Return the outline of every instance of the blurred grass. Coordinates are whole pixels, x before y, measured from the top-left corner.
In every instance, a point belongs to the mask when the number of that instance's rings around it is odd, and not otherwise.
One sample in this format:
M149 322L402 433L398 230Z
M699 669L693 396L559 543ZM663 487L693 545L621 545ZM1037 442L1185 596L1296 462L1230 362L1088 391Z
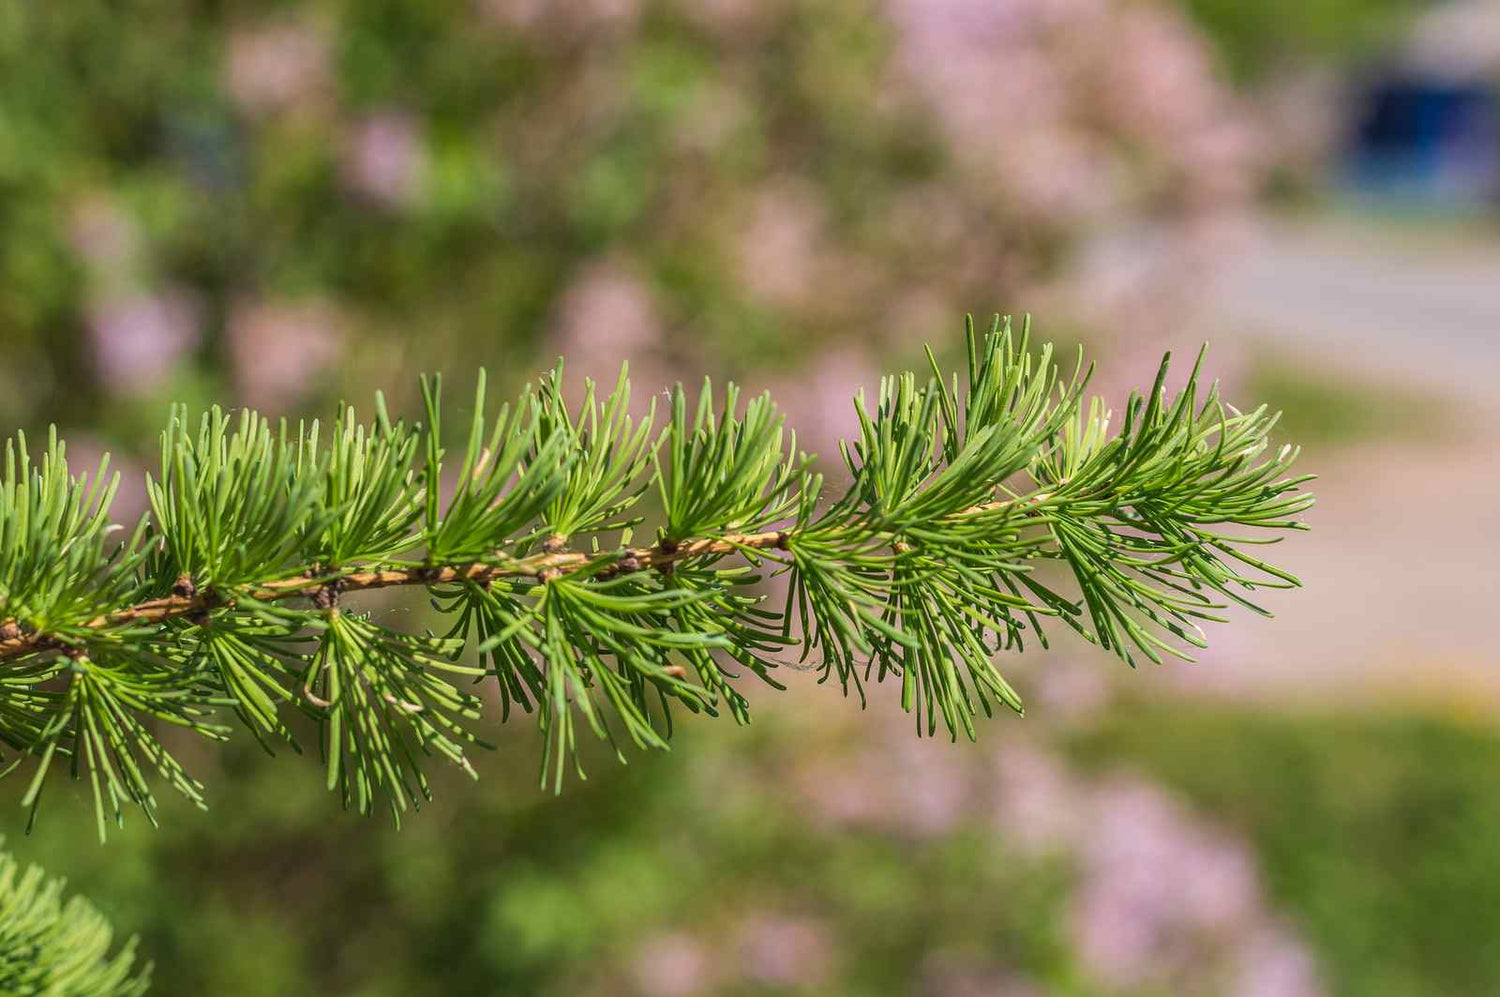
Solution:
M263 995L316 992L367 996L434 993L616 994L630 989L636 949L661 935L691 936L721 964L726 985L713 993L906 994L921 991L932 953L995 961L1045 983L1050 993L1083 993L1063 926L1068 877L1061 867L1012 862L994 836L974 827L920 845L899 835L821 826L788 797L772 768L796 749L770 725L723 736L690 724L671 754L636 758L624 769L593 751L589 779L556 798L535 788L535 732L502 735L500 754L481 759L482 783L439 777L440 802L396 832L385 822L338 814L314 764L266 760L244 744L229 749L213 811L205 816L168 800L161 831L137 821L102 848L90 840L83 793L60 793L36 836L12 841L18 858L49 861L113 916L120 931L138 931L157 965L155 993ZM741 933L748 915L818 925L828 944L797 981L756 980Z
M1456 414L1450 400L1438 393L1413 386L1364 378L1344 371L1304 363L1286 354L1261 352L1253 358L1243 395L1282 413L1277 429L1278 438L1304 444L1343 446L1376 442L1428 441L1451 433L1456 427Z
M1181 0L1184 6L1212 40L1225 67L1240 81L1259 82L1300 63L1352 61L1380 50L1426 5L1426 0L1261 0L1252 4L1239 0Z
M1090 983L1077 965L1067 929L1073 878L1066 863L1019 858L993 829L966 819L936 838L823 822L787 783L797 757L843 750L771 718L749 729L720 732L689 723L672 754L641 757L622 769L595 751L588 779L557 797L536 790L532 731L502 734L498 754L481 759L482 782L439 778L440 801L396 833L386 824L336 813L311 760L269 762L244 745L231 749L211 782L219 791L208 816L169 801L161 831L138 821L103 849L93 843L82 791L53 798L37 835L12 840L18 857L62 868L128 931L142 931L162 994L331 992L366 995L449 993L599 994L629 992L640 952L661 937L686 937L701 945L728 983L711 993L904 994L930 991L932 965L944 959L1004 965L1054 994L1113 993ZM1066 746L1083 774L1142 771L1254 844L1270 898L1312 943L1332 994L1390 997L1488 993L1500 974L1500 950L1485 941L1500 925L1500 797L1492 787L1500 762L1500 734L1487 725L1441 714L1274 714L1234 707L1122 703L1093 728L1070 733ZM743 925L758 916L817 925L827 949L799 984L758 981L747 968Z
M1500 978L1500 948L1488 942L1500 929L1500 795L1495 792L1495 773L1500 770L1500 737L1491 724L1438 715L1278 714L1196 705L1119 710L1074 743L1075 756L1091 767L1137 766L1251 837L1258 851L1268 889L1311 937L1334 993L1362 997L1412 997L1493 993Z
M348 326L341 359L300 397L387 388L397 409L414 410L407 367L445 367L465 380L481 361L517 379L553 354L561 306L603 264L619 268L658 310L644 352L692 370L764 376L806 367L829 342L911 361L929 314L1027 304L1030 281L1059 276L1080 237L1069 206L1042 211L963 159L926 111L888 100L893 34L865 2L775 4L761 27L719 33L674 3L647 3L634 26L515 34L476 24L478 3L221 5L172 0L135 9L84 0L0 10L0 61L13 85L0 95L0 133L18 152L0 164L0 337L12 361L0 378L0 412L13 424L64 423L149 454L166 401L228 401L238 389L230 319L247 302L328 300ZM780 729L772 718L749 731L685 728L674 752L617 765L590 743L589 779L555 798L535 788L537 737L523 718L480 763L482 783L439 777L439 801L400 832L338 812L314 758L266 760L252 747L178 744L213 795L207 816L164 798L162 831L137 820L106 847L96 845L86 785L51 794L36 836L22 838L15 781L7 847L72 879L158 962L158 994L620 993L640 946L666 933L697 939L731 977L742 968L735 924L747 911L814 921L830 934L829 965L801 993L906 994L932 988L923 968L934 955L1012 967L1050 994L1088 994L1068 932L1071 878L1062 866L1016 861L997 832L972 822L928 840L820 824L787 782L795 761L831 750L830 734ZM1274 716L1249 710L1164 704L1116 711L1073 745L1088 767L1140 766L1255 840L1274 895L1310 936L1338 994L1484 994L1500 979L1500 950L1487 942L1500 918L1500 733L1439 715ZM1410 0L1184 0L1239 80L1270 81L1291 61L1366 54L1418 5ZM1242 394L1284 410L1285 437L1327 446L1428 439L1453 427L1442 397L1262 355ZM163 384L137 390L94 356L93 309L127 293L179 287L202 305L202 337ZM236 40L285 22L327 48L324 90L271 113L237 107L221 62ZM786 191L807 193L818 222L807 255L821 268L805 300L774 301L747 289L740 243L766 202L785 227L806 205ZM420 174L412 199L374 204L344 177L344 157L364 121L413 117ZM137 248L105 263L82 260L72 225L98 199L127 222ZM1190 166L1146 189L1176 193L1201 175ZM1130 147L1166 140L1146 127L1110 141ZM1087 336L1048 315L1045 338ZM799 991L742 981L731 993ZM1416 232L1398 218L1379 239ZM902 299L935 304L905 317ZM1107 115L1083 100L1071 116Z

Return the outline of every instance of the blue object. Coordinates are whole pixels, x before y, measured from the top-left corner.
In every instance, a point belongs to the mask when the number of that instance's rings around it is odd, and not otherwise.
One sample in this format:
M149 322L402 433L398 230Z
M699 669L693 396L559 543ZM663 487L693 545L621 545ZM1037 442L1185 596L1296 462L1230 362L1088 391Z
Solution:
M1393 75L1366 90L1350 153L1349 170L1351 182L1362 192L1452 204L1491 202L1500 197L1500 99L1493 88L1482 83L1464 84Z

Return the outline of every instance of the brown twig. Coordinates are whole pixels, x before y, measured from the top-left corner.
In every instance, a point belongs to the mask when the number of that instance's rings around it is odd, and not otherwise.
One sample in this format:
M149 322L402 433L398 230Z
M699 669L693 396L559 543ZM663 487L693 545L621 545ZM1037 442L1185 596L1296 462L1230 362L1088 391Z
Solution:
M271 602L302 596L334 605L340 594L408 585L426 586L468 581L483 585L503 578L530 578L542 583L597 565L601 575L656 568L669 570L678 562L732 554L747 550L790 550L796 531L780 530L676 541L665 538L656 545L595 553L568 549L546 550L528 557L435 566L416 565L366 570L333 577L306 573L262 584L243 593L250 601ZM180 577L174 586L174 593L94 618L84 626L97 629L157 623L177 617L201 618L233 601L210 586L198 587ZM24 630L13 621L0 622L0 662L43 650L65 650L72 645L55 635ZM1048 502L1052 493L1041 492L1025 497L1004 499L977 505L955 515L963 517Z

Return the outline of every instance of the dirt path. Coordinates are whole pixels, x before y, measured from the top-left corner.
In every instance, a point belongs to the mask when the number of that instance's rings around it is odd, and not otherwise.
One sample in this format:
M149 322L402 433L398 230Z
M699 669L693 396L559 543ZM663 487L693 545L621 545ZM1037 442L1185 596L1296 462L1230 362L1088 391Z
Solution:
M1318 473L1319 505L1307 516L1315 530L1284 545L1282 561L1305 578L1306 591L1270 597L1279 618L1221 627L1202 667L1176 668L1143 680L1235 695L1299 696L1314 691L1342 699L1390 695L1487 709L1500 708L1500 660L1495 623L1500 622L1500 360L1500 233L1489 243L1325 224L1271 229L1263 243L1240 258L1211 292L1211 326L1242 331L1330 372L1357 368L1362 376L1411 381L1452 398L1463 424L1440 440L1385 441L1327 452L1309 452L1306 467Z
M1489 398L1500 388L1500 223L1489 237L1333 221L1268 227L1256 244L1236 258L1208 293L1214 323L1246 329L1333 366L1348 363L1376 374L1413 378L1425 384L1453 387L1477 399Z

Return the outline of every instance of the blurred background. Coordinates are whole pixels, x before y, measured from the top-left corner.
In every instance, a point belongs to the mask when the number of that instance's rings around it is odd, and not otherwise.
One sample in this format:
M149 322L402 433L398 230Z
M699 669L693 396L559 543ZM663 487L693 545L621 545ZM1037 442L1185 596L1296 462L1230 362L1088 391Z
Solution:
M526 720L496 732L477 787L442 774L438 802L400 831L338 812L315 759L180 742L185 762L211 789L209 815L169 803L161 831L140 820L100 848L83 788L55 794L29 839L9 781L8 848L68 876L154 957L161 994L1220 994L1260 997L1493 993L1500 989L1500 692L1491 622L1499 562L1500 188L1500 2L1472 0L329 0L303 3L71 0L0 5L0 425L36 431L57 422L76 457L111 451L127 475L120 518L134 518L168 403L225 401L298 416L386 391L394 409L415 414L415 370L445 370L461 384L482 364L513 390L565 353L572 373L608 376L628 358L640 395L705 373L773 391L808 448L827 454L853 423L849 398L885 371L920 363L923 342L954 356L964 312L1034 312L1041 338L1088 345L1110 398L1148 385L1161 351L1214 343L1208 363L1233 400L1285 407L1284 430L1320 477L1313 527L1280 554L1308 588L1273 600L1279 619L1221 626L1201 663L1137 672L1073 642L1008 665L1030 711L986 724L978 745L917 740L890 687L865 712L797 673L786 695L755 689L756 725L687 724L671 754L615 763L594 750L588 778L555 798L535 788L538 738ZM423 622L419 608L374 601L381 615Z

